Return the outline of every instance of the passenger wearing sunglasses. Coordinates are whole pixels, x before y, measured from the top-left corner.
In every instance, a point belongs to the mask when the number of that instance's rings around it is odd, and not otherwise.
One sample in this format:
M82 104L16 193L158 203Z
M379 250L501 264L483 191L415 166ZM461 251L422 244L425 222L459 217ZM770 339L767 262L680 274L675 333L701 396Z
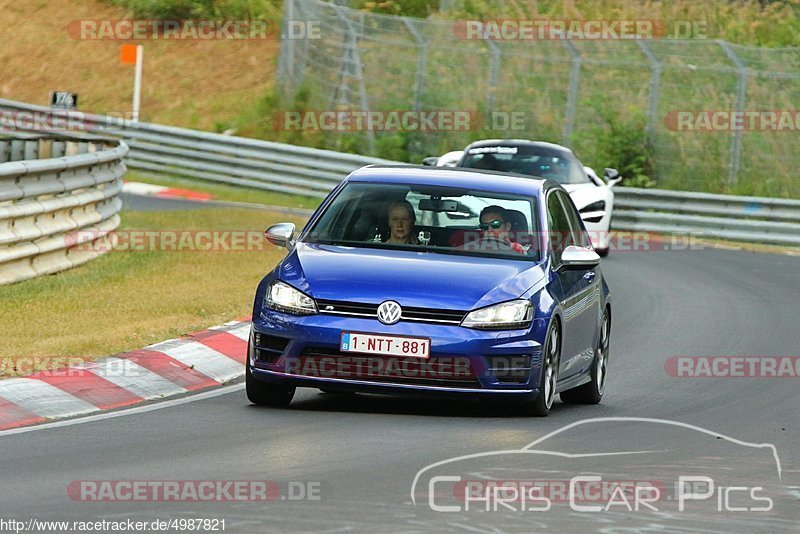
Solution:
M505 209L500 206L494 205L485 208L481 211L480 218L481 241L486 249L490 247L505 249L509 249L525 255L525 249L518 243L512 241L509 235L512 225L508 220Z

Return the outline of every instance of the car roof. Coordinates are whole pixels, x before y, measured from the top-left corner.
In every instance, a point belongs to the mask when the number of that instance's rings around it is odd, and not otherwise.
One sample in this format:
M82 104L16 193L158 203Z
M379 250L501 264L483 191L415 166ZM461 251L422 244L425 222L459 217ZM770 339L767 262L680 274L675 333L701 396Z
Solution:
M377 165L371 165L355 170L348 176L347 180L353 182L364 182L410 184L435 186L436 185L466 188L490 192L507 193L537 196L544 190L554 186L559 187L556 183L551 180L536 179L529 176L517 175L506 173L494 173L490 171L452 167L435 167L412 165L381 166Z
M471 149L484 147L503 146L518 147L522 146L531 147L546 148L551 150L562 151L572 154L572 150L567 147L553 143L541 141L536 141L521 139L487 139L474 142L467 146L464 150L466 152Z

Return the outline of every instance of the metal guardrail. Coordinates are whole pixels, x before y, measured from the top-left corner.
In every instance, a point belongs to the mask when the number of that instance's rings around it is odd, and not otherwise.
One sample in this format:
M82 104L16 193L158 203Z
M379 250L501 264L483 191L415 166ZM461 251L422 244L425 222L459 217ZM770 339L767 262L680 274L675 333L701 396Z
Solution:
M89 261L111 248L112 232L121 222L118 213L123 205L118 195L122 189L122 177L126 169L122 160L128 150L126 144L117 140L88 135L27 134L0 130L0 285L61 271Z
M800 245L800 200L779 199L646 189L624 188L615 188L615 205L612 224L615 229L684 234L748 242Z
M98 131L124 139L131 149L125 162L129 168L280 192L322 198L352 170L367 164L396 164L396 162L370 157L206 132L176 127L129 121L107 116L74 112L61 112L44 107L0 99L0 125L15 120L18 126L36 122L38 116L40 123L59 122L46 120L52 116L69 116L71 123L92 131ZM8 113L4 122L2 112ZM24 113L23 120L18 119Z
M349 172L363 165L398 163L376 158L146 123L135 123L107 116L69 112L72 122L92 131L99 131L122 138L131 147L125 162L128 167L160 174L166 174L308 196L323 197ZM613 223L614 229L687 234L734 240L780 244L800 245L800 201L753 197L742 197L701 193L617 187ZM49 108L0 99L0 126L4 121L3 113L65 115Z

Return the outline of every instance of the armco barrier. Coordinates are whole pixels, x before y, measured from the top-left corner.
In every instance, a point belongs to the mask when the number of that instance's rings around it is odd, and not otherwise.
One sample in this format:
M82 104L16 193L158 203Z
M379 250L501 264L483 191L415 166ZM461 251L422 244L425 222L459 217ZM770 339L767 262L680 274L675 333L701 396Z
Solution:
M47 117L55 116L87 130L98 131L124 139L130 148L126 161L128 167L152 172L316 197L323 197L349 172L363 165L398 163L376 158L146 123L137 123L107 116L69 112L59 112L40 106L0 99L0 125L21 117L17 125L48 123ZM689 234L743 241L800 245L800 201L753 197L743 197L686 192L618 187L614 189L616 196L613 223L614 229Z
M110 248L110 234L120 224L118 213L122 204L118 196L122 188L122 177L126 169L122 160L128 149L124 142L88 134L35 134L0 130L0 285L65 270L94 258Z
M646 189L624 188L615 188L615 204L613 218L614 229L686 234L748 242L800 245L800 200L779 199Z
M189 129L123 120L114 117L76 112L60 112L44 107L0 99L0 123L10 127L12 121L17 126L67 124L123 138L130 148L126 163L129 168L164 174L238 185L273 191L323 198L346 174L359 167L370 164L393 164L397 162L364 156L199 131Z

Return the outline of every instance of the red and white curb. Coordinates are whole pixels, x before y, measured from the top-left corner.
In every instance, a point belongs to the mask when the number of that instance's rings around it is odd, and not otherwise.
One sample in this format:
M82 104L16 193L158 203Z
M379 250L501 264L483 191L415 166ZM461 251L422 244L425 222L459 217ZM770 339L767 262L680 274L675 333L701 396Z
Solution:
M161 342L144 348L72 367L37 372L26 376L0 380L0 431L98 411L112 409L221 385L244 374L250 325L250 320L231 322L180 338Z
M125 193L142 196L147 196L163 198L192 200L200 202L212 200L212 195L207 193L150 184L135 182L124 182L122 191Z

